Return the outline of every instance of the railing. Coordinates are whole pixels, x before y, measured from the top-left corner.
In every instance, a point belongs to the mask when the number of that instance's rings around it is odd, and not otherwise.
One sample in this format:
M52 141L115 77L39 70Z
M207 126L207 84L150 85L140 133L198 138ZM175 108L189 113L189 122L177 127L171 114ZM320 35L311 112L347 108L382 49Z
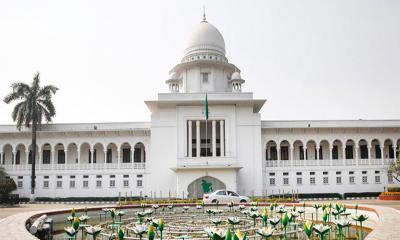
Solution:
M36 170L86 170L117 169L145 169L146 165L142 162L129 163L103 163L81 164L42 164L40 165L36 164L35 167ZM0 165L2 167L7 171L30 171L33 165L19 164L7 164L5 165Z
M281 161L275 160L266 160L266 168L283 167L293 167L316 166L350 166L363 165L361 166L370 165L384 165L386 166L395 161L392 159L344 159L346 160L340 159L334 159L330 160L279 160Z
M183 158L178 158L177 164L179 168L181 166L188 167L193 167L197 166L202 167L213 166L230 165L234 165L237 163L235 158L231 157L198 157L200 158L194 157L187 157Z

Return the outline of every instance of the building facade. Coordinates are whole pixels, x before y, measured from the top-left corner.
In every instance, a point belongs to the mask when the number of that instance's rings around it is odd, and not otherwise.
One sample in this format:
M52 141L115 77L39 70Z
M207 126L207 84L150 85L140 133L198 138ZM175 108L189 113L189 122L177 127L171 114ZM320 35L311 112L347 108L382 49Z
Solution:
M151 121L126 123L48 124L42 126L38 135L36 166L36 197L114 197L120 195L146 195L152 197L201 197L203 193L202 182L208 182L214 189L225 188L247 195L268 195L274 193L324 193L379 192L394 181L387 175L387 167L395 159L400 143L400 120L312 121L262 121L260 111L267 100L253 98L252 92L242 92L242 86L245 82L238 67L228 61L225 52L225 44L222 34L211 24L204 17L191 34L182 59L170 72L170 76L166 81L170 92L158 94L158 99L145 102L151 113ZM32 157L31 136L28 128L18 132L15 126L2 125L0 129L0 164L17 183L19 196L30 197L30 178ZM209 119L205 120L205 98L207 94L209 109Z

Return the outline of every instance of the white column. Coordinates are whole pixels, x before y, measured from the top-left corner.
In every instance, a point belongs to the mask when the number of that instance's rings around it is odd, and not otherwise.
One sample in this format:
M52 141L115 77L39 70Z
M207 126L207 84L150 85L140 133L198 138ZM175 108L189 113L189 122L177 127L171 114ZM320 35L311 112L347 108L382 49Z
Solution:
M131 147L131 157L130 155L131 159L131 168L134 169L134 157L135 147Z
M201 142L200 137L200 122L198 119L196 122L196 157L200 157L200 140Z
M316 147L316 154L315 158L316 160L320 160L319 157L319 153L320 147Z
M225 156L225 137L224 130L225 132L224 124L224 120L220 120L220 153L221 153L220 155L221 157Z
M396 153L397 147L395 144L392 148L394 149L392 149L394 154L393 153L395 163L396 161ZM1 152L1 154L2 154L2 153Z
M346 153L345 148L346 150L345 143L344 146L342 148L342 161L344 166L346 161L346 156L345 151Z
M384 147L381 147L381 164L383 165L384 164L385 156Z
M304 160L303 165L305 166L306 165L307 155L307 148L305 147L303 147L303 149L304 155L303 153L304 157Z
M26 166L30 165L29 164L29 152L31 151L27 150L26 153ZM14 152L11 153L14 154ZM13 159L13 156L12 157Z
M1 150L0 152L0 165L4 165L3 157L3 153Z
M192 157L192 120L189 120L188 123L188 152L187 156L190 157Z
M295 148L291 146L290 149L290 165L293 166L294 154L294 152Z
M91 163L93 167L94 164L94 158L95 154L94 147L93 148L91 151L92 158L91 156Z
M329 157L331 167L333 164L333 159L332 155L333 147L329 147Z
M120 162L121 152L119 149L117 152L117 160L118 168L120 168Z
M213 154L212 152L213 157L216 157L216 122L214 119L212 122L212 148Z
M68 150L66 149L64 150L65 160L65 164L64 162L65 166L65 170L66 168L68 157Z
M278 145L276 149L277 149L277 162L278 166L281 166L281 155L280 148Z
M79 147L77 151L77 157L78 161L77 165L78 163L78 169L80 169L81 168L80 163L81 165L80 152Z
M368 147L368 165L371 165L371 159L372 151L372 147Z
M51 165L51 169L54 169L55 161L55 150L51 149L50 148L51 153L50 151L50 159Z
M42 150L41 152L39 145L38 147L38 168L40 171L41 167L41 162Z
M141 154L140 155L140 159L141 163L143 163L145 159L145 154L144 147L141 147L140 150Z

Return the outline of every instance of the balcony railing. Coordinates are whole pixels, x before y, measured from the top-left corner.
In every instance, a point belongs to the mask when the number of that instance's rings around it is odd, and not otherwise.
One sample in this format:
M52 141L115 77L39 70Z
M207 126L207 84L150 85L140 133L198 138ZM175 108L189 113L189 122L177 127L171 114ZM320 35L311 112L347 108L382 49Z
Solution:
M392 159L344 159L346 160L340 159L334 159L332 160L279 160L281 161L275 160L266 160L266 168L281 167L291 167L314 166L350 166L363 165L361 166L369 165L371 166L382 165L386 166L395 161Z
M134 162L134 163L104 163L82 164L47 164L35 165L35 170L91 170L114 169L145 169L145 163L138 163ZM14 165L10 164L0 165L2 167L7 171L30 171L33 165L19 164Z
M194 157L186 157L184 158L178 158L178 159L177 163L178 167L206 167L211 166L211 167L215 166L219 166L236 165L237 163L235 158L231 157L198 157L200 158Z

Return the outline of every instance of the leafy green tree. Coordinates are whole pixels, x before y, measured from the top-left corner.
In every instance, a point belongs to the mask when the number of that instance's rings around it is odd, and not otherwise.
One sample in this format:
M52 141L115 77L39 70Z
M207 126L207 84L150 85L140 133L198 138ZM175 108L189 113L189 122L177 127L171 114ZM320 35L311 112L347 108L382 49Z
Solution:
M398 156L396 160L389 165L387 173L388 173L388 176L392 176L396 181L400 182L400 154L398 154Z
M9 193L17 189L17 187L13 179L8 177L2 167L0 167L0 202L3 201L7 201Z
M40 86L40 76L38 71L34 76L30 85L20 82L16 82L11 84L12 92L4 98L4 102L8 104L14 101L18 103L14 107L12 114L13 121L16 122L16 126L20 131L23 126L31 129L32 135L32 143L31 147L32 155L31 188L31 201L34 201L35 183L35 170L36 148L36 142L37 132L43 120L50 123L52 119L55 116L56 112L52 99L58 88L52 85Z

